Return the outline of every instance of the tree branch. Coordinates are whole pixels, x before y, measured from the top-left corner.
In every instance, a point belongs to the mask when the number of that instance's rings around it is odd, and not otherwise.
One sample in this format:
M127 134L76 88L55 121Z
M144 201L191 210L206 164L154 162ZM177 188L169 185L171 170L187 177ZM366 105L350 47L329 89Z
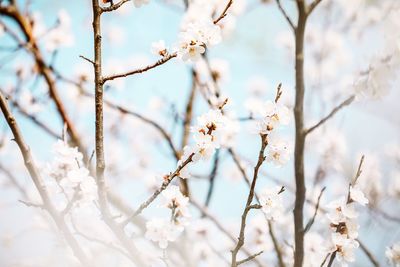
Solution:
M307 11L307 15L311 14L316 7L323 1L321 0L315 0L308 6Z
M214 24L218 24L218 22L224 18L225 17L226 17L228 9L230 8L233 3L233 0L229 0L227 4L222 12L219 16L218 18L213 21Z
M102 83L104 83L108 81L116 79L133 75L145 72L152 69L164 64L173 58L177 57L177 53L175 52L176 53L169 54L165 56L159 60L154 63L147 66L143 68L137 69L123 73L106 76L102 79Z
M245 235L245 230L247 217L248 213L252 208L251 204L253 200L255 193L255 188L258 176L259 169L264 161L265 159L264 153L265 149L268 144L267 135L261 135L261 147L259 152L257 164L254 168L253 178L251 184L249 193L245 207L241 217L241 222L240 231L237 243L235 247L232 251L232 258L231 267L237 267L237 255L240 249L244 245Z
M59 229L63 234L66 241L72 250L76 258L85 266L91 266L90 262L89 262L85 253L71 233L68 227L52 203L49 196L45 185L39 171L34 162L31 154L30 149L26 144L21 133L18 125L8 106L6 99L0 91L0 107L7 122L13 134L15 142L16 142L20 150L24 160L25 166L28 171L43 202L43 206L47 211Z
M262 251L259 252L244 259L237 262L237 266L238 266L242 264L250 261L254 259L258 256L262 254L264 252Z
M361 250L362 250L374 267L380 267L380 265L379 263L372 253L360 239L357 239L358 243L359 242Z
M343 108L349 105L354 101L355 97L356 96L351 96L333 109L327 116L322 119L316 124L308 129L305 134L307 135L322 125L327 121L332 118L335 114Z
M120 224L124 227L125 226L133 219L138 215L154 201L160 194L162 192L165 190L175 177L177 177L182 169L188 164L191 162L194 155L194 153L193 153L180 165L179 165L175 171L166 177L165 176L164 181L162 184L146 201L141 204L137 210L124 221Z
M318 212L320 204L320 201L323 193L326 189L326 187L323 187L318 197L313 216L309 221L306 226L304 230L304 233L307 233L311 228L314 222Z
M296 27L293 22L289 15L288 15L286 11L283 7L280 1L281 0L276 0L276 2L278 6L278 7L288 23L294 32L296 31Z
M304 97L305 93L304 74L304 40L307 18L305 0L297 0L298 18L297 27L295 33L295 81L296 89L294 113L295 121L295 134L294 167L296 190L295 196L294 219L295 250L294 261L294 267L303 267L304 249L304 229L303 225L304 216L303 212L306 192L304 168L304 158L305 140L306 136L304 133Z

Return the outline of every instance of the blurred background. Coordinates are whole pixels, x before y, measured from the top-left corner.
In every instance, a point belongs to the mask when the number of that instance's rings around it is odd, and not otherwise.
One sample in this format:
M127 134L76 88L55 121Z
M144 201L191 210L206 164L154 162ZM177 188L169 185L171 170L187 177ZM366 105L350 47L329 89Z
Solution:
M400 211L399 207L400 187L400 114L398 82L398 69L382 72L365 82L365 72L379 67L393 45L399 44L400 6L397 0L325 0L312 15L307 26L305 45L306 105L306 124L311 126L349 96L356 93L357 99L309 137L307 143L306 162L307 196L315 200L323 185L328 187L321 201L324 205L347 192L347 183L354 175L362 154L366 156L360 184L370 201L370 205L360 211L360 237L383 266L387 265L385 248L400 240ZM237 0L223 23L223 42L207 50L210 65L220 76L218 81L222 94L229 99L226 109L232 118L248 118L257 102L274 99L278 83L282 83L283 92L282 101L291 109L294 99L294 46L293 33L274 1ZM94 99L81 94L78 87L68 80L80 82L89 94L94 92L92 65L78 56L93 58L91 1L71 1L19 0L18 5L32 18L45 59L60 75L57 80L57 89L90 154L94 148ZM26 200L9 178L11 172L28 197L35 195L33 185L23 166L22 158L3 118L0 122L1 145L0 150L0 266L7 266L65 266L71 266L65 258L71 257L57 238L46 228L41 211L17 201ZM153 127L136 118L125 115L106 107L105 120L106 173L109 185L132 208L148 197L163 175L175 169L176 163L163 139ZM185 11L182 1L151 0L149 4L137 9L129 2L116 12L106 13L102 18L103 52L104 73L111 74L142 67L159 59L150 52L153 41L164 40L172 51L177 39ZM29 53L18 47L15 41L1 25L5 25L23 39L18 26L8 18L0 15L0 89L10 94L19 107L12 105L23 134L39 165L44 168L52 158L52 146L57 140L32 121L33 116L61 136L63 132L63 125L48 95L46 83L35 71L35 62ZM176 144L181 144L182 118L192 84L192 67L196 68L202 80L202 62L191 65L176 58L167 63L145 73L110 82L106 88L105 98L156 121L168 131ZM221 149L219 166L209 208L236 236L241 213L248 191L239 171L226 150ZM259 142L251 120L240 120L233 144L249 174L257 159ZM293 160L281 168L266 163L262 168L259 188L284 185L289 189L294 187ZM207 178L212 169L212 162L206 162L195 169L197 177L189 180L192 196L203 203L211 184ZM282 242L293 243L290 235L294 194L288 189L284 196L286 217L274 227ZM195 118L209 109L206 102L198 93L194 106ZM282 4L295 22L297 14L294 1L282 0ZM353 266L371 266L359 249ZM294 121L281 132L294 144ZM315 231L329 227L320 213ZM160 212L155 205L143 214L150 217ZM314 205L307 205L306 217L312 216ZM197 219L200 215L193 210L193 217ZM115 267L117 261L109 261Z

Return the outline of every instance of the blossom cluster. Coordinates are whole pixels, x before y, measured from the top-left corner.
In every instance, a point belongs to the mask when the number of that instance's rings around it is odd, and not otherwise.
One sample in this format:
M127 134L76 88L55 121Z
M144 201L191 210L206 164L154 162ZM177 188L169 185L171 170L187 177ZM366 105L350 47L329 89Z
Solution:
M272 101L268 101L258 107L258 114L262 118L256 122L256 127L257 133L263 135L267 135L268 141L268 145L266 151L266 160L273 163L277 166L282 166L289 161L290 150L289 143L285 140L276 134L275 130L280 126L284 125L288 125L290 121L290 111L285 105L281 104L277 101L273 102Z
M333 245L332 252L336 252L337 259L338 259L342 266L347 266L347 263L355 261L354 250L360 246L357 240L359 225L357 221L358 214L355 208L355 204L364 205L368 204L368 200L361 191L357 188L350 186L348 198L342 197L330 203L328 207L331 211L326 215L330 222L330 226L332 230L331 239Z
M215 110L211 110L197 118L197 124L191 128L195 142L193 145L187 146L184 149L183 157L177 162L179 167L187 159L192 155L192 160L181 170L179 176L185 179L190 177L190 166L199 161L204 160L209 160L217 149L221 147L226 141L230 139L231 132L229 131L230 119L222 114L221 110L217 109Z
M188 219L190 216L188 208L189 199L182 194L178 186L172 185L165 190L161 193L162 199L162 207L166 208L170 210L171 214L170 218L158 218L151 220L146 223L146 232L145 237L150 240L158 243L159 247L162 249L166 249L168 245L168 242L172 242L176 240L183 231L188 222Z
M83 156L76 147L70 147L65 140L58 140L52 147L54 157L52 161L47 164L46 172L52 178L48 183L49 191L57 195L64 195L64 197L60 204L66 205L68 201L77 201L81 204L92 202L97 199L97 187L94 178L90 176L89 170L85 166L83 162Z

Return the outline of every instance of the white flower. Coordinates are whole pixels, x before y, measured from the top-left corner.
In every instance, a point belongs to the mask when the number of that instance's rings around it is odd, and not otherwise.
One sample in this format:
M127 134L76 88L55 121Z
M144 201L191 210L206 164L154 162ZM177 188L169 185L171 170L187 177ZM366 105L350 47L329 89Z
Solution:
M400 267L400 243L396 243L390 247L387 247L385 253L385 254L387 258L393 266L398 267Z
M342 266L347 266L348 261L349 262L354 262L355 258L354 253L354 249L358 248L359 244L356 240L344 238L343 235L337 234L339 233L335 233L333 234L332 235L332 239L337 248L337 258L339 262L341 262Z
M154 42L152 43L151 48L151 53L158 56L165 56L167 53L167 48L164 40L160 40L156 42Z
M183 61L192 61L192 62L196 61L201 57L199 56L205 52L205 44L201 42L194 37L187 33L181 33L180 37L179 38L178 50L178 54Z
M133 3L134 1L134 6L137 8L139 8L144 5L149 3L150 0L134 0Z
M260 203L262 207L262 210L265 214L267 219L271 220L275 220L276 219L282 214L283 208L282 202L280 194L281 190L281 187L276 187L272 189L267 189L263 191L263 192L260 196Z
M178 186L172 185L165 190L161 194L163 198L162 201L162 206L163 206L170 209L174 211L176 217L177 216L188 217L189 215L188 208L189 198L184 196L181 192Z
M201 133L195 135L195 139L196 143L195 146L195 153L193 157L193 162L196 162L200 160L207 160L211 158L216 148L216 143L212 141L212 136L210 135L205 135Z
M260 115L264 118L258 122L258 128L260 134L267 134L277 127L281 125L285 125L289 124L290 120L290 113L289 109L285 106L281 104L270 101L267 101L260 112Z
M366 198L361 190L352 186L350 188L350 198L354 201L364 206L369 202L367 198Z
M179 57L186 61L195 61L199 59L200 55L204 53L207 47L215 45L221 41L221 31L219 26L214 25L211 20L205 20L203 21L198 21L190 23L184 27L183 31L179 35L178 47L177 48Z
M355 210L353 203L347 204L345 197L342 197L338 199L334 201L333 201L327 205L327 208L331 210L328 214L327 216L330 221L334 224L338 224L341 222L345 222L347 218L352 219L357 218L358 214Z
M279 138L274 135L273 135L268 138L268 145L266 149L266 160L273 163L278 167L280 167L286 164L290 159L291 150L289 144L286 140Z
M166 219L154 219L146 222L146 230L145 237L150 240L158 243L159 247L162 249L166 249L168 245L168 242L172 242L176 240L179 236L183 230L183 227L177 226L173 223Z

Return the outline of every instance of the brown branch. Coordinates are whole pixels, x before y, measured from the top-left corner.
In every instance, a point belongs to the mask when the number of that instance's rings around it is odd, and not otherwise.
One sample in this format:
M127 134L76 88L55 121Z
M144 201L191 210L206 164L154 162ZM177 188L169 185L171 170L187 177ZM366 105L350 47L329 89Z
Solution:
M92 24L93 28L94 58L94 73L95 95L95 142L96 164L96 181L98 190L99 204L103 220L130 255L131 261L139 266L143 266L145 265L134 244L130 238L126 234L123 228L118 225L111 214L108 204L107 193L107 188L104 173L105 169L104 148L103 102L103 95L104 91L103 87L102 64L101 19L102 10L99 4L98 0L92 0L93 21Z
M124 4L129 1L131 0L122 0L117 3L118 4L113 4L109 7L105 7L101 8L101 12L109 12L114 11L121 7Z
M121 113L131 115L152 126L160 133L167 142L169 147L170 147L172 153L176 160L179 160L179 155L180 155L173 142L172 138L169 133L166 132L162 126L155 121L148 118L138 113L128 109L120 105L118 105L109 100L104 99L104 102L106 105L112 108L120 111ZM88 95L89 97L89 94L85 94Z
M65 106L62 102L57 90L55 81L52 76L52 72L51 67L48 66L45 61L41 51L38 46L36 38L33 34L33 30L32 25L27 16L23 15L18 8L16 4L12 4L14 5L2 6L0 8L0 14L4 15L15 21L18 25L24 36L26 40L26 42L30 45L24 46L31 54L34 57L39 74L43 77L45 81L48 86L49 92L50 97L54 102L59 115L63 122L67 125L67 129L73 143L78 146L79 149L83 154L86 158L86 151L82 142L74 125L72 121L67 114Z
M295 30L296 32L296 27L293 22L292 20L286 11L283 7L280 1L281 0L276 0L276 2L278 6L278 7L288 23L294 32Z
M251 184L250 188L249 193L245 207L241 217L241 223L238 241L235 247L232 251L232 258L231 267L237 267L237 255L241 248L244 244L245 238L245 234L246 222L248 213L252 208L251 204L253 200L255 193L255 188L258 176L258 173L261 166L265 159L264 152L266 147L268 143L267 139L267 135L261 135L261 147L259 152L257 164L254 168L253 178Z
M360 177L362 173L362 168L365 158L365 157L366 156L362 155L359 163L355 177L354 178L352 182L351 180L351 184L354 186L358 180L359 176Z
M191 198L190 201L202 214L203 216L207 218L212 222L213 222L215 226L233 242L236 243L237 239L227 230L221 222L219 222L217 218L210 213L207 207L204 207L200 204L195 199ZM244 247L242 249L244 253L248 256L249 256L253 255ZM254 260L259 267L264 266L256 259L254 259Z
M20 113L25 117L29 119L32 123L36 124L40 128L51 136L57 139L62 139L61 136L44 123L39 120L36 116L30 114L21 107L18 102L11 100L9 100L10 103L16 108L17 108Z
M322 125L327 121L332 118L335 114L343 108L349 105L354 101L355 97L356 96L351 96L333 109L327 116L322 119L317 123L313 126L308 129L305 134L307 135Z
M323 187L318 197L313 216L309 221L305 227L304 232L305 233L307 233L311 228L315 221L315 219L317 215L319 209L320 203L321 198L323 193L326 189L326 187Z
M160 194L162 192L165 190L175 177L179 176L180 171L188 164L191 162L194 155L194 153L193 153L180 165L179 165L175 171L164 178L164 180L162 184L146 201L141 204L137 210L124 221L121 224L123 227L127 225L130 221L138 215L154 201Z
M246 263L253 260L254 259L258 256L262 254L264 252L262 251L259 252L244 259L237 262L237 266L241 265L242 264Z
M304 132L304 97L305 93L304 76L304 38L307 18L305 0L297 0L298 18L297 27L295 33L295 83L296 89L294 113L295 121L295 134L294 167L296 190L295 196L294 219L295 250L294 257L294 267L302 267L304 256L304 216L303 212L306 192L304 169L304 158L305 140L306 136Z
M329 261L327 267L331 267L333 263L337 253L337 251L334 251L331 255L329 259Z
M82 55L79 56L79 57L87 61L93 65L95 64L94 61Z
M278 241L275 236L273 229L273 225L272 225L271 221L268 221L269 229L269 234L273 243L276 254L277 254L279 266L281 267L285 267L285 264L283 260L283 255L278 243ZM238 156L232 148L229 148L228 151L232 158L235 164L241 173L246 183L250 188L251 185L250 180L241 164ZM259 199L256 193L255 196L259 203Z
M0 107L7 122L13 134L15 142L16 142L20 150L24 160L25 166L28 171L43 202L43 206L47 211L57 226L59 230L63 233L64 238L72 250L76 258L85 266L91 266L89 262L85 253L71 233L68 227L52 203L49 196L42 178L39 171L34 162L31 154L30 149L26 144L21 133L18 125L16 121L9 108L5 98L0 91Z
M372 264L372 265L376 267L380 267L380 265L379 263L372 253L366 246L365 244L358 239L356 240L359 242L361 250L362 250Z
M311 14L316 7L323 1L321 0L315 0L308 6L307 11L307 15Z
M8 178L10 182L19 192L21 196L27 199L28 199L28 195L25 189L18 181L17 177L7 169L0 163L0 169Z
M103 84L104 83L108 81L128 76L142 73L157 67L164 64L170 60L171 59L177 57L177 53L175 52L176 53L169 54L165 56L161 59L152 64L149 65L143 68L137 69L130 71L124 73L111 75L110 76L106 76L101 80Z
M192 69L191 74L192 78L192 82L191 89L186 105L185 111L185 115L183 123L183 129L182 136L181 149L180 154L183 154L183 150L186 145L188 144L189 140L190 128L192 123L193 117L193 112L194 106L197 90L196 81L197 83L197 74L193 68ZM190 196L190 192L188 182L186 179L180 179L180 184L182 193L186 196Z
M219 156L220 150L217 150L214 156L213 166L209 177L209 186L206 198L205 205L207 207L209 206L211 199L212 194L214 189L215 179L217 175L219 164L220 154Z
M229 0L227 4L222 12L218 18L213 21L214 24L218 24L218 22L224 18L225 17L226 17L228 9L230 8L233 3L233 0Z

